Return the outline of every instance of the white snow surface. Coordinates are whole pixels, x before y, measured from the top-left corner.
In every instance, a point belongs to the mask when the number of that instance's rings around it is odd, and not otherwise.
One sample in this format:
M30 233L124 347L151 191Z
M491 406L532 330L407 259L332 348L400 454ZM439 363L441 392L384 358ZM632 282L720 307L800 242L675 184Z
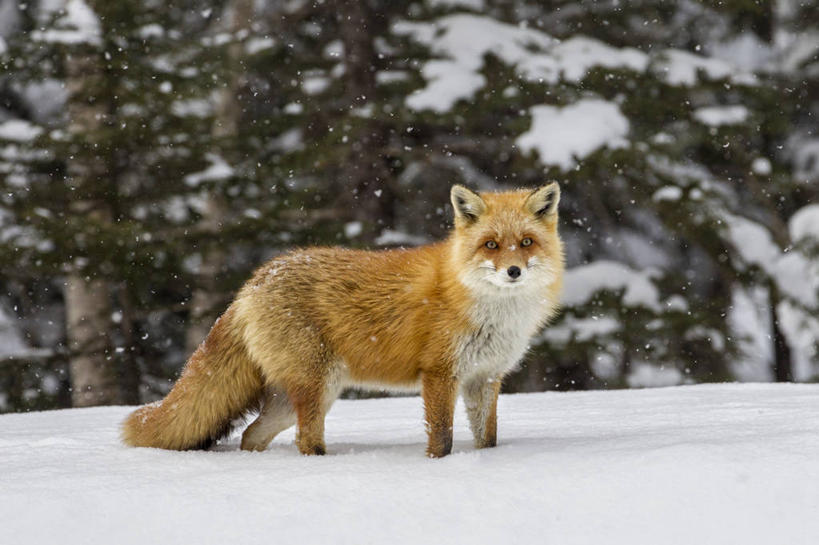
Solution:
M813 545L819 536L819 385L724 384L623 391L505 395L499 401L499 447L486 450L473 450L462 405L456 411L454 454L439 460L425 458L421 400L417 397L337 402L327 418L327 457L302 457L295 452L292 429L282 434L265 453L240 452L235 438L206 453L127 448L118 442L118 424L131 409L124 407L81 409L0 416L0 535L18 545L50 543L58 536L61 544L315 543L354 544L454 543L665 544L719 543Z
M575 167L577 159L582 159L599 149L604 147L615 148L627 145L626 137L630 126L628 120L621 112L616 104L600 99L582 99L575 103L564 107L544 105L533 106L530 110L532 121L530 129L519 136L516 143L522 152L537 151L541 164L560 166L564 171Z

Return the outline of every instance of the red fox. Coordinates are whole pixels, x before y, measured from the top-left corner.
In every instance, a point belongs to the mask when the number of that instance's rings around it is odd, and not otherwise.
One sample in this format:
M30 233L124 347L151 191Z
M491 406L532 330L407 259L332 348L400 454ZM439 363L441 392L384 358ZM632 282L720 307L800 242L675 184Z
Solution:
M297 424L297 447L302 454L325 454L324 419L333 402L346 386L422 390L428 438L427 456L440 458L451 452L454 405L459 392L463 395L476 448L496 446L496 406L502 379L521 359L532 336L556 313L564 268L563 248L557 230L560 189L555 182L537 189L478 194L458 184L450 189L456 227L445 241L411 249L363 251L334 248L307 248L276 257L257 270L188 361L178 381L164 400L138 408L124 423L122 437L127 445L181 450L206 447L225 433L232 421L250 409L261 407L259 415L243 433L241 449L263 451L278 433Z

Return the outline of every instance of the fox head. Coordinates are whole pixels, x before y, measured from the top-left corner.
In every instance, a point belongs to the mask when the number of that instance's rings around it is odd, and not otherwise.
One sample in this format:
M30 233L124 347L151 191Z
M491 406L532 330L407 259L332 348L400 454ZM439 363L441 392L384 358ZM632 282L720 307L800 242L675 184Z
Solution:
M541 290L560 280L564 265L563 250L557 229L560 192L558 184L553 182L534 190L523 190L495 193L476 193L460 185L452 186L451 199L455 214L455 228L453 234L453 264L459 272L459 280L474 292L483 294L494 293L522 293Z

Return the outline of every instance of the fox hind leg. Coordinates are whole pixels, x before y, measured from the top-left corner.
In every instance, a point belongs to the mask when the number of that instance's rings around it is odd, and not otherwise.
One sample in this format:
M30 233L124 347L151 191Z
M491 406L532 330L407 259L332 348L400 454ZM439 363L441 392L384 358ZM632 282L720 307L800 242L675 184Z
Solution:
M324 422L326 414L343 389L340 366L330 366L323 376L307 383L293 384L288 387L288 393L295 409L298 425L296 444L301 453L307 455L322 455L326 453L326 448L324 440Z
M281 388L270 386L266 388L262 409L258 417L243 433L241 444L242 450L261 451L265 450L271 441L282 431L296 424L296 412L286 392Z
M462 392L476 448L494 447L497 443L497 401L501 385L501 378L483 375L467 379L462 386Z
M301 453L307 455L322 455L326 453L326 447L324 441L324 419L325 415L324 394L324 388L322 384L305 384L293 385L288 388L288 392L292 400L296 412L298 428L296 440L296 445Z

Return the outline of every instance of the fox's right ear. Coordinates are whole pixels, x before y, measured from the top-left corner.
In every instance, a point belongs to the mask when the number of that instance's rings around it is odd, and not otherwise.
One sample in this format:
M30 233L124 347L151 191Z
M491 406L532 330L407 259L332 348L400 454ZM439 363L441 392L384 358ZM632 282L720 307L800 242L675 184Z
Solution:
M544 218L555 218L560 197L560 189L557 182L552 182L535 190L528 196L525 206L533 215L539 219Z
M461 185L454 185L451 189L451 200L455 215L455 219L470 222L476 221L486 210L486 205L482 198L476 193Z

